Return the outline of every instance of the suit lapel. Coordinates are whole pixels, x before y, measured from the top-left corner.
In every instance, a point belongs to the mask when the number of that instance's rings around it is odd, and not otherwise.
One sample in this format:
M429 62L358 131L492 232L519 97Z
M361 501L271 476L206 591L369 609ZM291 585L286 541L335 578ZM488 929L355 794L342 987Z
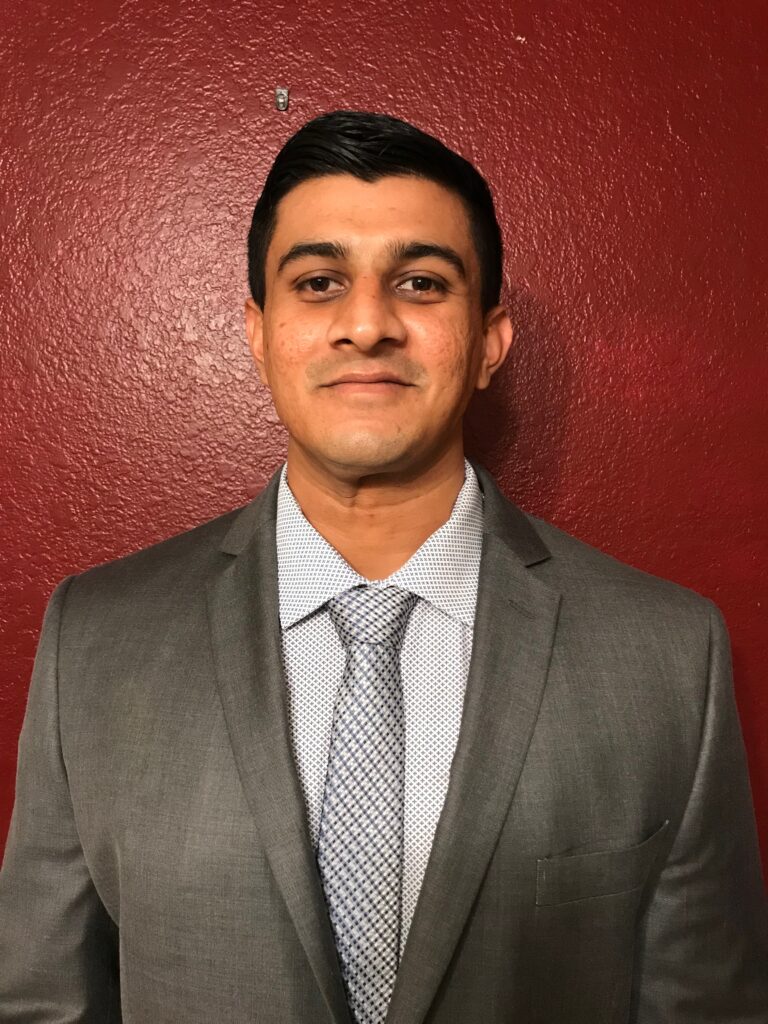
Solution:
M524 515L502 497L487 473L475 466L485 495L485 529L472 658L466 690L464 712L448 791L401 964L386 1024L419 1024L425 1016L447 968L476 895L509 808L523 766L545 686L559 605L559 594L535 579L527 567L550 555Z
M245 794L257 822L269 862L319 986L336 1024L349 1024L350 1020L331 929L308 833L303 800L290 748L280 641L275 540L275 510L279 473L259 497L238 516L223 545L222 570L209 584L208 597L214 655L222 703L235 758Z

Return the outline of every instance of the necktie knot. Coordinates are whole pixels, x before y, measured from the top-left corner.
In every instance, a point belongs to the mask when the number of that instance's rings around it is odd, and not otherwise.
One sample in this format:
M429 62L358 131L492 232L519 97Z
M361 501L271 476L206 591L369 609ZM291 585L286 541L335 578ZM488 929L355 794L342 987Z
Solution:
M369 586L359 586L346 591L329 601L328 608L331 619L345 648L355 643L382 644L399 648L403 641L410 614L418 599L416 595L396 587L377 588Z

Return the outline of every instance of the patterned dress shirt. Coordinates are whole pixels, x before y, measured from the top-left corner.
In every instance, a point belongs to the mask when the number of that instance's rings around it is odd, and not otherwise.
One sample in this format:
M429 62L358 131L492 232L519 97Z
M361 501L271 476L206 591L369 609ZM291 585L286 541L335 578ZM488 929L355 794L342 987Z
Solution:
M402 913L402 952L420 891L435 832L448 787L450 769L458 737L471 652L482 543L483 499L472 465L465 461L465 480L448 521L435 531L401 568L382 581L369 581L356 572L304 517L288 485L286 465L283 469L278 492L276 531L279 601L283 662L286 677L291 744L306 805L311 841L316 848L328 760L335 698L344 671L345 652L325 605L332 598L355 585L397 586L416 594L419 599L410 617L400 656L406 728Z

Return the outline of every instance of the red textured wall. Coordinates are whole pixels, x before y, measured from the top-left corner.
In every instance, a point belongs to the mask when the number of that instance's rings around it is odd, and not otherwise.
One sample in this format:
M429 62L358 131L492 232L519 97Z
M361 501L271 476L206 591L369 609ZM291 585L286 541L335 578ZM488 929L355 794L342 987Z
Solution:
M0 486L3 671L0 680L0 840L10 814L16 747L34 648L47 595L61 576L135 549L240 504L262 485L283 456L285 437L250 364L240 319L245 287L244 239L252 207L272 158L287 136L314 114L340 107L380 110L409 118L477 161L498 196L508 252L508 293L520 332L515 356L468 424L470 445L521 504L623 559L696 588L721 604L731 628L742 712L762 833L768 853L768 473L768 386L766 268L768 153L767 8L762 0L729 6L688 0L493 3L388 1L202 4L196 0L5 2L2 29L0 352L2 379ZM277 85L292 89L288 113L273 109Z

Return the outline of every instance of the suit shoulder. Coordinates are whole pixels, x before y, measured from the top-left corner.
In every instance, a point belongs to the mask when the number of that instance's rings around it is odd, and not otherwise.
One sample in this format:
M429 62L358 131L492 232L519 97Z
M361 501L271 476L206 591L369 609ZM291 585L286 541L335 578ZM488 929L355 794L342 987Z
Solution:
M544 520L526 513L527 518L551 553L552 558L541 566L542 578L547 577L564 592L586 602L596 598L602 604L610 600L639 609L665 614L670 612L681 613L696 619L720 614L713 602L690 588L655 575L623 562Z
M137 551L86 570L73 578L74 589L105 594L113 589L120 593L139 584L186 578L190 580L205 573L235 521L250 506L245 506L233 510L176 535Z

